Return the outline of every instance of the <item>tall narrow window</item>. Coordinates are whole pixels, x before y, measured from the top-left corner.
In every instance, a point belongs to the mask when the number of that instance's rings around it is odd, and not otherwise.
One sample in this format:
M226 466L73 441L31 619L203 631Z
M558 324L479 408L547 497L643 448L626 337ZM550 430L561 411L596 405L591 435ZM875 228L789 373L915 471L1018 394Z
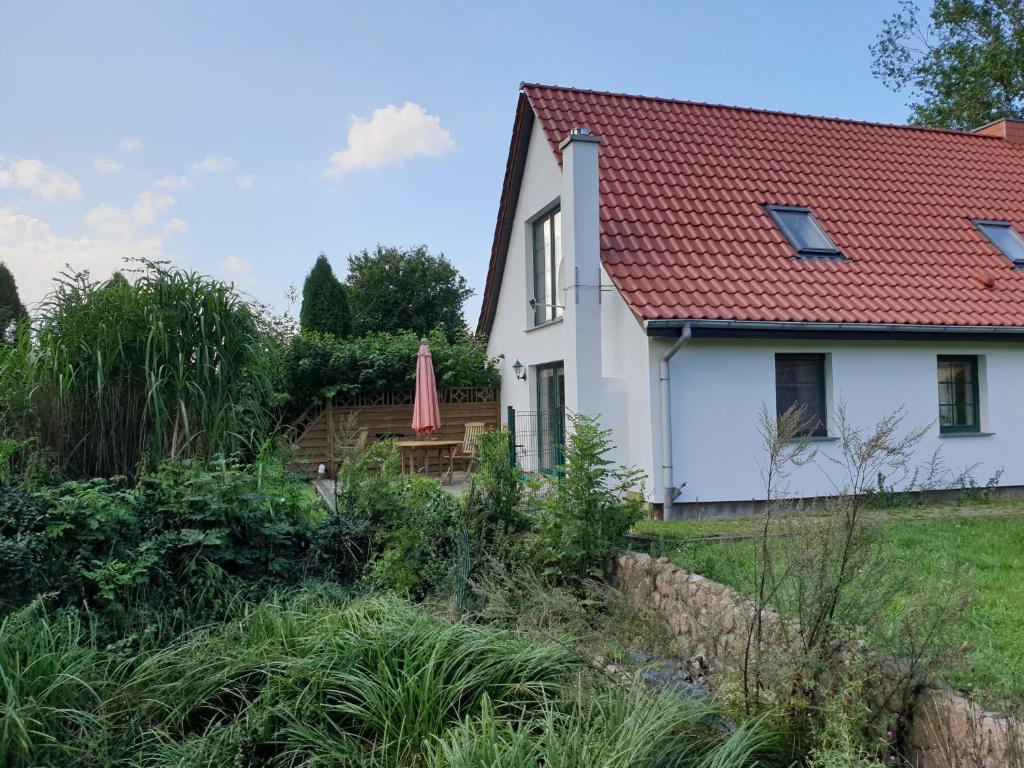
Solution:
M558 277L562 259L561 246L561 213L557 209L534 221L533 229L534 299L534 323L540 324L562 316L561 293Z
M938 356L937 362L938 376L939 421L940 433L980 432L978 370L978 361L976 356Z
M825 368L825 354L776 354L775 359L776 385L776 405L777 417L780 418L788 411L795 408L802 409L801 417L806 427L799 434L815 436L827 436L827 418Z

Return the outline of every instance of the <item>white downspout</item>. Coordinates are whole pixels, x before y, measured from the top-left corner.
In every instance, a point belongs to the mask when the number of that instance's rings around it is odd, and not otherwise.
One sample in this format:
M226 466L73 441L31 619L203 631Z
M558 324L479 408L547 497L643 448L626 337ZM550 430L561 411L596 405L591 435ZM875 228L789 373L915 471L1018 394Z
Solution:
M660 384L661 428L661 443L663 490L663 519L671 519L674 501L679 492L673 481L672 439L671 416L670 360L678 351L690 341L692 334L690 324L685 324L680 336L671 347L661 356L659 380Z

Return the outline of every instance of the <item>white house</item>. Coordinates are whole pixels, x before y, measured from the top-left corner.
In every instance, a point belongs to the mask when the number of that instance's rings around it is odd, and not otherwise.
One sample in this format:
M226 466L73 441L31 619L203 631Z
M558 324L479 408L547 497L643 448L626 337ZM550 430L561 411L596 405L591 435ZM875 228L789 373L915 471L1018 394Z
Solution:
M929 425L914 460L925 466L937 454L950 472L969 467L979 483L1001 471L1000 485L1024 487L1024 239L1024 124L1003 120L968 134L525 84L518 103L478 330L489 336L489 353L503 356L502 404L515 408L520 457L531 469L557 462L558 415L564 409L597 415L613 432L619 462L636 465L647 474L647 494L668 516L747 505L765 496L758 425L761 407L780 413L796 402L805 405L821 457L792 476L789 491L808 498L830 493L835 475L827 456L836 454L835 406L843 401L851 423L867 427L902 405L907 429Z

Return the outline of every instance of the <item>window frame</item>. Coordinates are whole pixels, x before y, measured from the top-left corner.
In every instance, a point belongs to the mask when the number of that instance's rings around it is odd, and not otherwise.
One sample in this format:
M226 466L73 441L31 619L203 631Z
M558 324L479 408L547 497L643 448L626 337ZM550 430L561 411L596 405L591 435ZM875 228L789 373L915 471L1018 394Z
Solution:
M955 407L956 403L944 403L940 398L938 402L939 414L939 429L940 435L957 434L981 434L981 416L982 412L980 394L980 367L978 355L957 355L936 355L936 384L940 383L938 377L938 366L942 363L969 363L972 381L973 399L973 426L963 425L954 425L944 426L941 421L941 410L944 405Z
M799 257L838 260L845 260L845 256L838 248L834 240L809 208L801 206L775 205L766 205L765 207L776 227L784 237ZM791 235L785 223L785 218L779 214L785 213L801 213L806 215L826 240L832 244L832 248L801 248Z
M556 239L560 244L561 232L555 233L555 224L556 218L560 219L560 204L556 203L544 210L529 221L530 233L530 248L531 268L535 305L533 309L533 326L537 327L561 319L565 310L558 304L557 297L559 290L557 256L561 246L555 247ZM545 249L544 257L551 280L545 286L543 295L537 291L543 278L538 273L537 231L540 226L549 227L550 247Z
M775 353L773 360L775 372L776 421L780 415L779 406L778 361L783 360L806 360L813 357L818 368L820 386L817 393L817 403L821 417L816 427L811 430L803 430L795 435L796 438L826 438L830 436L828 418L828 368L827 353L811 352L790 352L786 353Z
M985 227L1000 227L1010 230L1024 245L1024 237L1016 230L1011 222L1003 220L971 219L971 222L975 227L996 250L1016 267L1024 269L1024 256L1020 259L1014 259L1001 248L985 229Z

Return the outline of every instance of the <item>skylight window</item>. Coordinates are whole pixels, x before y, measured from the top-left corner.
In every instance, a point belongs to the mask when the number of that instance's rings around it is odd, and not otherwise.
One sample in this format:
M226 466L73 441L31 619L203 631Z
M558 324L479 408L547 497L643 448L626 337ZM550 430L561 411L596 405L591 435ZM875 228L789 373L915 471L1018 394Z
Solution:
M824 258L843 258L842 254L809 209L800 207L778 206L767 206L768 211L776 224L793 247L800 256Z
M1002 221L974 221L975 225L1003 255L1019 267L1024 267L1024 240L1008 222Z

